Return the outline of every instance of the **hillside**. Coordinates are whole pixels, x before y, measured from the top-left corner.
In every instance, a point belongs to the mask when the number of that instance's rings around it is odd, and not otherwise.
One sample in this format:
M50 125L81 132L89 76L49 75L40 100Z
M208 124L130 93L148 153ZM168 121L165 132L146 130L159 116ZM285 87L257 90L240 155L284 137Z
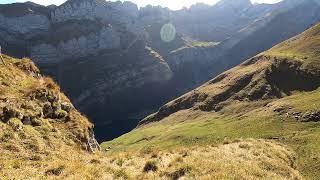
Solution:
M86 114L95 123L97 139L100 141L116 137L134 128L143 117L154 111L170 100L174 99L202 84L218 74L240 63L245 59L270 48L274 45L303 31L319 19L320 6L313 0L285 0L276 4L252 4L250 0L222 0L215 5L196 4L188 8L176 11L158 6L148 6L141 8L131 2L96 0L69 0L59 6L51 6L47 7L28 2L0 5L0 40L2 49L4 53L18 58L29 57L35 62L43 74L50 76L56 81L78 110ZM164 40L160 33L162 29L169 21L175 29L172 41L168 42ZM147 93L149 98L144 98Z
M320 69L319 62L320 56L319 51L320 23L303 33L276 46L269 50L249 59L240 65L222 74L200 87L161 107L158 112L147 117L140 122L140 126L134 130L110 142L103 143L103 147L110 146L115 152L125 150L130 151L148 147L159 149L200 145L230 141L240 138L254 138L271 139L287 145L297 153L297 168L306 179L319 179L320 161L319 147L320 129L320 100Z
M87 119L74 109L72 104L59 88L50 78L42 76L36 66L28 59L15 59L4 55L4 64L0 63L0 177L6 179L143 179L178 179L182 177L207 179L220 178L244 177L253 179L260 177L282 179L292 178L301 179L301 175L296 169L294 160L295 154L292 150L281 144L272 141L248 139L238 139L232 142L189 148L166 149L161 151L157 151L151 148L145 148L140 151L132 152L121 152L117 153L101 152L99 146L95 140L92 130L93 126ZM266 173L266 168L272 168ZM216 168L212 172L212 167Z
M75 109L67 97L62 93L57 85L49 78L40 75L39 69L28 59L14 59L8 56L4 56L5 64L0 63L0 151L1 155L0 160L0 177L21 179L37 177L42 177L49 173L50 175L50 170L57 168L63 170L62 165L58 163L67 162L71 154L84 154L99 150L99 146L94 138L93 129L93 125Z

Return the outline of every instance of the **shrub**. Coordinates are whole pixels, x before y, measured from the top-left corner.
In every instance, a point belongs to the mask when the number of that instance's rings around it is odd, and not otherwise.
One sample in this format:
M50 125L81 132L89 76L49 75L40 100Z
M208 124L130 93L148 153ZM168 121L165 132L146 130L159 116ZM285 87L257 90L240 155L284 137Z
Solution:
M122 166L125 162L125 160L121 158L119 159L118 159L116 163L118 166Z
M39 119L35 118L31 118L31 122L32 126L41 126L42 125L42 121Z
M223 142L224 145L231 144L233 142L229 141L231 140L225 139Z
M11 144L7 145L5 145L4 148L6 150L14 152L20 152L20 150L18 146Z
M192 167L188 165L184 166L180 167L180 168L169 175L172 180L176 180L183 176L184 176L192 171Z
M19 61L14 63L15 66L22 70L26 72L31 73L39 74L40 72L40 71L31 60L25 58Z
M152 146L147 146L143 147L140 151L140 154L145 155L146 154L150 154L154 152L154 147Z
M176 162L182 163L183 162L183 158L181 157L176 157L175 159L175 163Z
M11 126L14 131L18 131L22 130L23 124L24 123L20 122L22 121L16 118L12 118L7 122L9 126Z
M32 155L30 158L31 161L40 161L42 159L41 156L37 155Z
M65 166L58 166L60 167L50 169L45 172L46 175L54 175L58 176L62 174L65 169Z
M59 110L55 112L55 116L57 119L61 119L66 117L68 114L66 111L62 110Z
M89 162L92 164L100 164L101 162L102 161L95 159L93 159Z
M152 152L151 158L157 158L158 156L158 155L155 151L153 154Z
M114 178L117 179L121 179L119 178L125 179L129 179L129 176L125 170L121 169L114 172Z
M55 101L55 97L51 95L49 95L48 94L47 99L49 102L54 102Z
M19 161L14 161L12 167L15 169L20 169L22 165L23 164Z
M31 140L30 140L26 142L25 143L25 148L31 150L35 152L35 151L39 151L40 149L40 147L36 144L37 143Z
M239 144L239 148L246 149L250 149L250 145L245 143L241 143L243 144Z
M153 171L154 172L158 170L158 167L156 162L154 161L148 161L145 165L143 171L146 172Z
M13 132L9 131L8 133L8 131L4 133L0 139L0 141L4 142L8 142L10 140L15 138L15 134Z

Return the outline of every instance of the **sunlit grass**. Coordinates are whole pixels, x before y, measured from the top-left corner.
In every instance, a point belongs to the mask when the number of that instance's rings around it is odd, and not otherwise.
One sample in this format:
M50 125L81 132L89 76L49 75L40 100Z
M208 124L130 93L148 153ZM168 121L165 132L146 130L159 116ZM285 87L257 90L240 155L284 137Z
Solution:
M177 49L171 51L170 53L173 54L181 51L185 49L194 48L208 48L216 46L220 43L219 42L207 41L209 42L199 41L189 40L185 40L185 45Z

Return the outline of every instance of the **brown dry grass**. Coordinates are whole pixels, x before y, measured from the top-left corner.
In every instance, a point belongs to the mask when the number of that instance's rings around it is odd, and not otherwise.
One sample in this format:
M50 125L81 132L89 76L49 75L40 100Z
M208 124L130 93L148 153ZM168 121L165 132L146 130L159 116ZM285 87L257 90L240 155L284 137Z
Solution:
M22 151L17 152L12 150L1 150L0 165L0 176L13 179L24 179L28 178L35 179L176 179L180 177L183 179L274 179L302 179L295 167L294 162L294 153L284 146L270 141L248 139L246 140L240 140L227 144L216 146L201 146L189 148L182 148L165 151L155 151L146 154L136 153L105 154L101 153L93 154L87 154L81 151L77 151L62 145L58 151L46 152L44 149L42 153L35 154L30 152ZM144 171L145 164L153 161L157 169L154 171Z

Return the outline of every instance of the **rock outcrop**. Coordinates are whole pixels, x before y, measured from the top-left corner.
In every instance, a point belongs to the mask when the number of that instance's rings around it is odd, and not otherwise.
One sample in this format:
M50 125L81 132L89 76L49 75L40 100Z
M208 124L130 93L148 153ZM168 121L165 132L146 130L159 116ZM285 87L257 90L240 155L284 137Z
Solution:
M39 64L51 64L58 63L63 60L69 59L73 59L83 57L90 55L94 55L98 54L101 50L109 50L116 49L120 47L120 35L110 26L104 27L97 33L92 33L64 41L58 42L58 44L49 43L44 43L38 44L32 47L30 53L32 59L35 59L35 62Z
M30 60L26 59L19 60L4 56L6 64L0 64L0 119L0 124L4 123L12 127L14 132L11 133L25 133L25 136L29 136L43 142L48 141L47 143L59 142L75 148L81 147L83 149L91 152L99 150L99 144L95 141L93 131L93 125L75 109L70 101L65 95L61 93L59 88L50 78L44 77L39 74L39 69ZM24 142L23 137L15 142L15 144L23 144ZM30 127L34 132L35 133L30 133ZM54 149L60 147L50 147ZM46 136L46 138L42 138L42 136Z

